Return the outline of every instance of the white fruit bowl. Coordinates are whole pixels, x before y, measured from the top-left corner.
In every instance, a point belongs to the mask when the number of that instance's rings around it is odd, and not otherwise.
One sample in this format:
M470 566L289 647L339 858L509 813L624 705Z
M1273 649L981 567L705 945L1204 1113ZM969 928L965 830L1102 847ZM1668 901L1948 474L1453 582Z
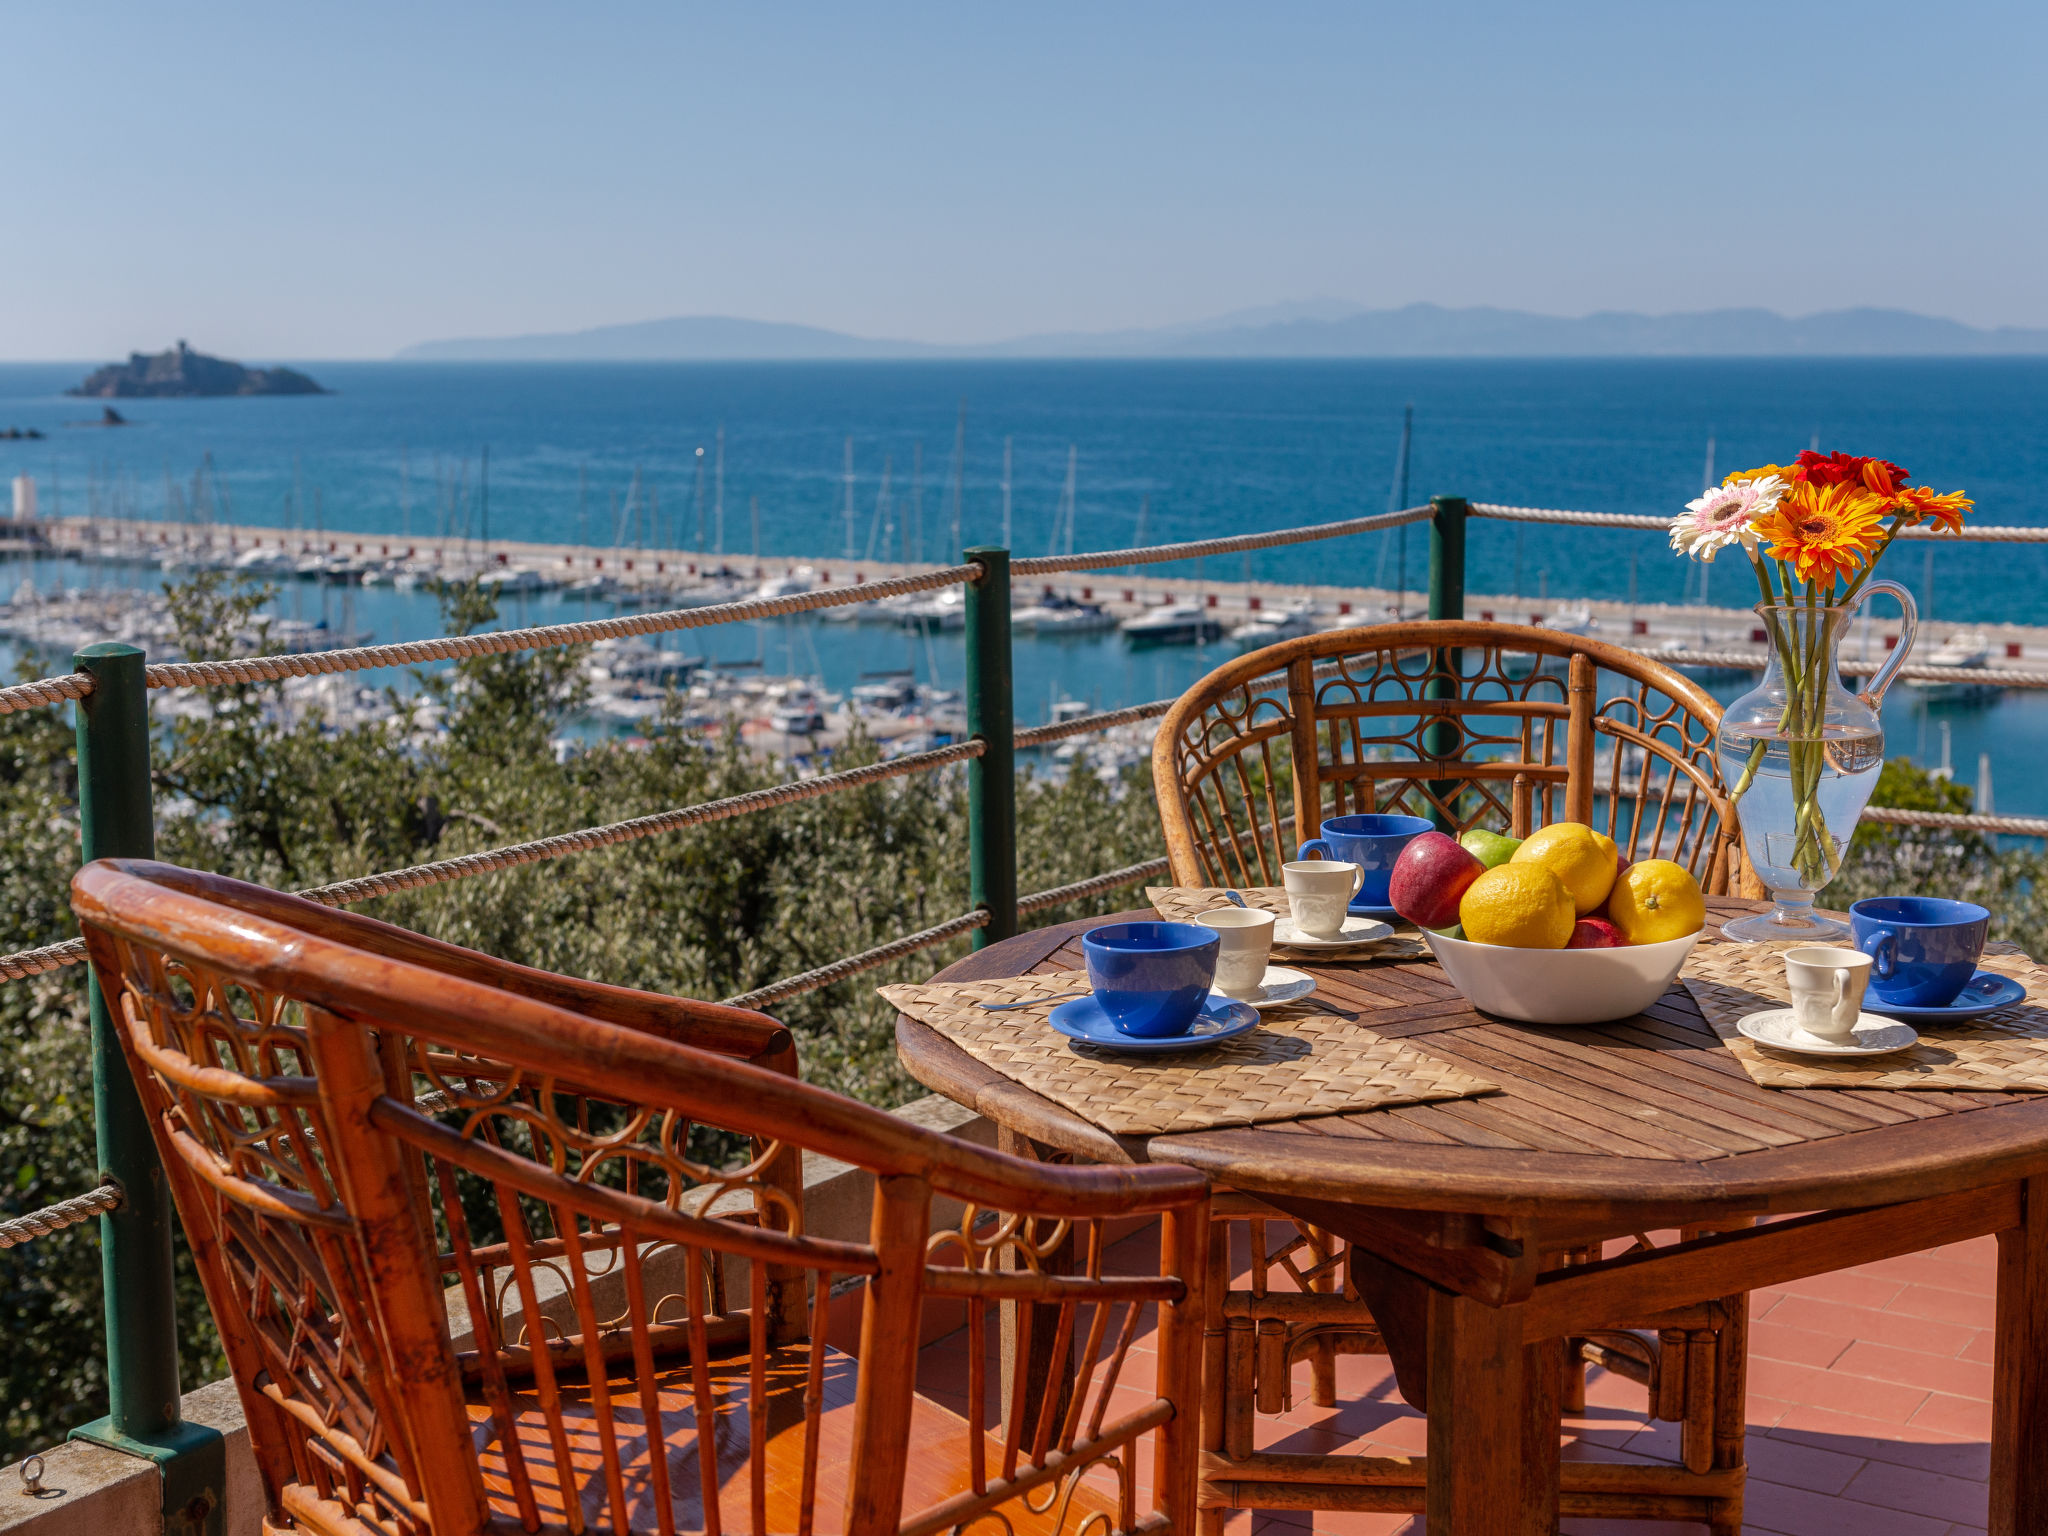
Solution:
M1700 934L1655 944L1600 949L1540 950L1477 944L1425 931L1424 935L1447 976L1477 1010L1502 1017L1536 1024L1573 1025L1611 1021L1639 1013L1670 988Z

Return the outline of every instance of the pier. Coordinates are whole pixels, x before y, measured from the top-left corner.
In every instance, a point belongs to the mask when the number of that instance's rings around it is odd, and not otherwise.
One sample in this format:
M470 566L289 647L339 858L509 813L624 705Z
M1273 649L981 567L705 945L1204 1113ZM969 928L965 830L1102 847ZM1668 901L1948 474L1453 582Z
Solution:
M156 564L168 571L204 568L237 569L261 578L408 585L434 580L494 579L507 591L579 590L628 607L719 601L772 584L789 591L860 585L942 569L940 562L902 563L824 555L752 554L428 537L231 524L78 518L44 519L0 552L49 554L112 564ZM1425 591L1235 578L1198 569L1197 575L1171 576L1141 570L1076 572L1017 582L1014 602L1020 610L1047 598L1094 605L1116 623L1171 605L1193 605L1222 637L1253 623L1295 613L1300 632L1423 615ZM1465 608L1472 617L1585 633L1645 651L1760 652L1765 637L1746 607L1708 607L1589 598L1470 593ZM1918 645L1928 653L1957 636L1983 637L1991 666L2021 668L2048 664L2048 626L1925 619ZM1879 657L1898 643L1898 615L1875 602L1844 653L1845 663ZM959 616L939 613L928 621L934 629L958 628ZM1227 555L1207 562L1217 568L1238 563Z

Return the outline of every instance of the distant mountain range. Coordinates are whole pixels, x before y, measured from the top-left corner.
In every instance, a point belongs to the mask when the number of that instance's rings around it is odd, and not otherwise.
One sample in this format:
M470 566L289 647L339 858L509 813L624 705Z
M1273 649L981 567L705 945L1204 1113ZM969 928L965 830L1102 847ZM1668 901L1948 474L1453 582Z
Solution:
M1982 328L1899 310L1860 307L1791 318L1764 309L1725 309L1655 316L1621 311L1566 317L1487 307L1453 309L1425 303L1374 311L1332 299L1269 306L1164 328L1034 335L997 343L948 345L860 337L809 326L713 316L677 317L563 333L428 342L402 350L398 359L425 361L667 361L952 358L1238 358L1999 355L2048 354L2048 329Z

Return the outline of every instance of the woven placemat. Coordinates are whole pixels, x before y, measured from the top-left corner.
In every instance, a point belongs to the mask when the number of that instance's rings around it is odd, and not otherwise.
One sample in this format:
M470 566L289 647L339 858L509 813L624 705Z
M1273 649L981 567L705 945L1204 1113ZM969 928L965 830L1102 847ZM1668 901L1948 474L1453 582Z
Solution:
M1702 942L1690 954L1680 977L1710 1024L1757 1084L1779 1088L1861 1088L1901 1090L2048 1091L2048 972L2007 943L1988 945L1980 966L2017 979L2028 988L2028 1000L1972 1021L1943 1025L1915 1025L1921 1040L1908 1050L1870 1058L1829 1059L1801 1056L1764 1047L1736 1033L1737 1022L1749 1013L1790 1004L1782 952L1793 945ZM1865 1011L1877 1012L1873 999L1866 999Z
M1410 960L1429 957L1431 952L1410 926L1396 919L1394 935L1370 948L1334 953L1318 950L1299 950L1283 944L1275 945L1275 951L1324 963L1365 963ZM1145 896L1164 921L1191 922L1198 914L1229 904L1224 888L1147 887ZM1274 912L1284 918L1291 914L1284 888L1260 887L1236 887L1249 906Z
M1207 1050L1147 1059L1084 1047L1054 1031L1046 1020L1058 998L1089 988L1085 971L1070 971L975 982L885 986L878 993L904 1013L936 1029L978 1060L1116 1135L1151 1135L1467 1097L1497 1091L1496 1085L1314 1007L1310 1002L1264 1012L1260 1028ZM974 1006L978 1002L1019 1001L1043 997L1041 1005L996 1013Z

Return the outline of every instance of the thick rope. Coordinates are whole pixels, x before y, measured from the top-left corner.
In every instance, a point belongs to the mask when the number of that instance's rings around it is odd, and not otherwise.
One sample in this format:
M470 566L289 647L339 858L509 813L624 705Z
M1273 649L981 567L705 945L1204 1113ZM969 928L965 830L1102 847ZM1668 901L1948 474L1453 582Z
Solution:
M595 849L803 801L976 758L986 751L986 743L977 739L887 761L602 826L300 891L299 896L330 906L344 906L382 896Z
M977 739L904 757L625 821L432 863L301 890L297 895L333 907L341 907L387 895L591 850L802 801L976 758L986 752L986 744ZM12 981L82 963L87 958L84 940L76 939L38 949L0 957L0 975Z
M87 674L73 673L0 688L0 714L4 714L61 703L65 700L81 698L92 691L93 681Z
M1665 531L1671 526L1672 517L1642 514L1619 514L1577 510L1539 508L1475 502L1470 504L1471 513L1484 517L1513 521ZM1908 539L1931 539L1976 542L2048 543L2048 527L1985 525L1966 527L1957 533L1923 525L1902 530L1900 537Z
M1094 732L1158 717L1167 712L1177 700L1167 699L1123 708L1046 725L1016 731L1013 739L1016 747L1038 746L1055 740Z
M118 1208L122 1202L121 1189L110 1182L84 1194L0 1223L0 1249L5 1249L84 1222L101 1213Z
M1373 531L1428 519L1434 511L1429 505L1370 516L1269 532L1131 549L1015 559L1010 564L1012 577L1029 577L1071 571L1085 571L1132 565L1161 563L1286 546Z
M1884 824L1948 830L1965 830L2048 838L2048 817L2006 816L1992 814L1940 812L1883 807L1867 807L1862 814L1862 820Z
M21 980L31 976L50 973L66 967L82 963L86 958L86 945L84 939L74 939L43 947L0 957L0 975L9 980Z
M932 927L769 985L722 1000L728 1006L759 1008L819 989L988 925L991 916L986 909L977 909Z
M1900 669L1898 676L1909 681L1950 682L2019 687L2048 687L2048 673L2007 669L1941 666L1909 663ZM1674 666L1713 666L1763 671L1769 659L1764 652L1668 651L1637 651L1638 655ZM1837 662L1841 671L1858 675L1873 673L1882 664L1881 660L1860 660L1842 655Z

